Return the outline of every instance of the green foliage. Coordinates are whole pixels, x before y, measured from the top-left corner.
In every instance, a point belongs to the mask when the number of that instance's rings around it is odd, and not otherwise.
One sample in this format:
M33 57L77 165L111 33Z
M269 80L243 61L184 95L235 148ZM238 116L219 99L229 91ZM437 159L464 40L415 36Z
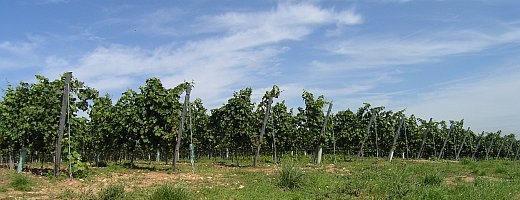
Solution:
M342 195L347 195L353 197L359 197L361 194L361 187L358 182L358 181L353 180L349 180L349 181L342 184L341 184L337 187L335 192Z
M297 165L296 167L293 163L288 165L284 165L282 166L282 170L279 175L277 185L279 187L287 189L294 189L301 188L304 184L305 180L304 179L304 175L301 171Z
M71 136L71 149L75 152L72 158L75 176L82 177L86 175L86 162L99 163L99 159L128 160L142 159L151 160L157 149L161 153L163 161L170 158L178 127L182 106L179 100L184 90L193 83L183 82L172 88L166 88L158 78L150 78L137 90L126 90L119 99L114 99L107 94L103 95L78 80L71 81L70 114L70 130ZM305 90L301 95L304 105L294 110L288 107L284 100L274 103L270 117L267 124L265 138L265 149L275 143L278 151L300 153L313 149L318 141L325 151L331 150L333 144L342 151L356 152L365 138L364 146L365 156L375 156L377 151L380 157L389 151L402 111L396 112L365 103L360 108L341 110L331 116L328 126L321 140L317 141L324 119L324 105L328 103L323 95L317 96ZM37 158L52 154L57 136L61 102L64 84L64 77L54 80L38 75L33 83L20 82L16 85L9 85L0 99L0 155L6 155L9 151L14 155L23 147L28 149L29 157ZM256 145L264 111L269 98L278 98L281 93L276 84L272 89L266 91L260 102L252 102L253 92L251 88L246 88L233 93L224 105L211 110L205 108L201 99L190 102L190 111L184 127L193 133L193 143L197 147L196 152L203 152L212 156L219 150L230 149L230 156L253 152ZM511 159L517 156L515 150L520 148L520 144L513 134L503 134L499 131L495 132L487 132L479 136L472 132L466 133L463 120L457 121L433 121L426 139L423 155L423 159L437 157L442 147L444 159L454 159L463 139L467 134L467 139L461 151L461 157L470 157L475 150L476 159ZM396 154L404 153L407 158L415 157L422 142L424 132L428 127L426 120L408 114L396 145ZM371 115L375 115L375 120L369 133L365 133ZM189 142L183 142L181 148L181 153L188 148ZM77 116L79 111L84 111L89 115L84 117ZM470 164L465 159L462 164ZM480 140L480 147L476 147Z
M465 165L469 165L473 163L473 161L469 159L462 159L461 162L461 164Z
M164 184L166 185L159 186L153 193L150 198L152 200L185 200L192 199L188 192L185 189L176 187L170 184Z
M436 174L435 174L429 173L431 174L428 174L423 177L423 182L422 180L423 185L428 186L436 186L440 185L443 181L443 179L440 175Z
M64 189L58 196L58 199L74 199L74 198L77 194L72 190L68 189Z
M506 167L500 164L498 164L495 169L495 173L502 174L506 174L508 172Z
M71 159L72 171L74 177L79 178L83 178L87 176L88 174L88 165L82 161L81 155L78 152L74 151L73 151L71 155L72 158L68 158Z
M6 186L2 185L0 187L0 193L7 192L8 190L8 188Z
M30 178L20 175L17 174L12 177L12 179L9 184L12 188L18 191L31 191L34 184Z
M98 197L99 200L110 200L123 199L125 195L124 187L120 185L109 185L109 186L103 189L102 190L99 194Z

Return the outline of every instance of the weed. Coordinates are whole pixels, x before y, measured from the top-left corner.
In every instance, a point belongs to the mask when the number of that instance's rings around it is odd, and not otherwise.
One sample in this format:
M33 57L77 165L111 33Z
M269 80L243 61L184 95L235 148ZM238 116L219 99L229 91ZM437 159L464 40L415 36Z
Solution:
M339 185L336 190L337 193L340 194L348 195L354 197L360 197L361 193L360 187L358 183L354 181L351 180L347 182Z
M495 173L502 174L506 174L507 172L507 168L502 165L499 164L495 169Z
M153 200L179 200L190 199L189 193L184 189L175 187L169 184L167 184L159 187L154 191L150 199Z
M0 186L0 193L7 192L8 190L6 186Z
M487 176L488 174L486 170L480 169L473 169L472 173L478 176Z
M32 188L33 183L29 178L19 175L15 175L10 183L10 186L16 190L19 191L30 191Z
M61 199L74 199L75 195L76 196L75 192L69 189L66 189L62 191L61 194L58 195L58 198Z
M120 185L110 185L110 186L102 190L99 195L98 199L101 200L107 200L122 199L124 196L124 187Z
M427 174L423 179L423 185L427 186L432 185L437 186L441 184L443 180L444 179L440 176L436 174Z
M401 183L397 183L390 187L390 193L387 198L388 199L402 199L410 192L410 188L406 187L405 184Z
M473 161L469 159L462 159L461 162L462 165L468 165L473 163Z
M97 199L95 195L93 194L92 190L88 189L89 190L84 190L79 193L79 199L84 200L95 200Z
M282 170L279 175L279 180L277 185L282 188L293 189L299 188L303 186L304 182L304 175L299 168L293 164L289 165L283 165Z

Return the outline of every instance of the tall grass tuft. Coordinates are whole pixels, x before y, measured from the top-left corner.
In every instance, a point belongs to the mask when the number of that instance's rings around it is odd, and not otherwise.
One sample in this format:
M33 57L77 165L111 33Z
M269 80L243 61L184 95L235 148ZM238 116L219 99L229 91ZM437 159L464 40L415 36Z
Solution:
M153 200L180 200L191 199L190 195L189 194L185 189L181 188L175 187L169 184L167 184L159 187L154 191L150 199Z
M282 166L282 170L279 175L279 179L277 185L282 188L293 189L299 188L303 186L304 182L304 175L299 168L293 164L289 165L286 165Z
M98 198L100 200L111 200L120 199L124 198L124 187L120 185L111 185L101 191Z
M33 183L29 178L19 175L15 175L11 181L10 184L10 186L14 189L18 191L30 191L32 188Z
M443 178L437 174L427 174L423 179L423 185L428 186L436 186L440 185L443 181Z

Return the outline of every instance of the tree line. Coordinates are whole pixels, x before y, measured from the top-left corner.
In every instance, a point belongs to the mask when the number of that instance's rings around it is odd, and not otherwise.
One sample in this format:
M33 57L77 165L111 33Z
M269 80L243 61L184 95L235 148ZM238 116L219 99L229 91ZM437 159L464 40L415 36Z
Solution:
M327 118L324 111L330 103L323 95L317 96L307 91L302 92L303 107L289 108L283 99L272 104L273 98L284 97L276 85L258 103L251 101L252 89L248 88L237 91L220 107L208 111L200 98L188 103L188 111L183 126L185 130L180 148L181 157L186 157L189 143L195 144L197 156L221 157L225 158L241 155L252 155L257 150L260 132L264 126L262 145L272 154L310 154L318 144L325 152L331 153L333 149L348 155L357 153L361 156L385 156L395 146L395 155L423 159L431 158L458 159L458 155L478 159L501 158L517 159L520 145L513 134L504 135L500 131L477 133L465 129L463 120L438 121L422 119L412 115L405 115L405 110L395 112L381 107L374 107L367 103L355 110L347 109L330 114ZM67 134L63 143L64 155L72 155L71 160L92 162L123 160L133 161L139 159L162 161L167 163L172 160L183 107L181 97L193 83L183 82L173 88L165 88L158 78L150 78L137 90L127 89L116 101L107 94L101 96L98 91L75 79L70 83L69 114L66 130ZM43 163L52 160L57 137L61 103L65 77L52 81L38 74L34 83L21 82L17 85L8 85L0 101L0 163L8 163L12 167L14 158L21 149L26 149L30 161ZM70 151L65 147L70 144Z

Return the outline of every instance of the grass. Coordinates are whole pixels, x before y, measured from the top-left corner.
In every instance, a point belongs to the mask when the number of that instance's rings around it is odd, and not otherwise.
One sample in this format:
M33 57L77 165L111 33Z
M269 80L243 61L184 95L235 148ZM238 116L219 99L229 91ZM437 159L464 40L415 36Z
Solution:
M288 165L283 165L282 170L279 175L279 179L277 185L278 186L282 188L289 189L294 189L301 188L304 184L304 175L301 171L297 165L296 167L293 163Z
M519 162L498 160L480 161L461 160L460 162L442 161L430 161L418 162L411 160L394 159L390 164L383 159L365 158L360 161L347 162L339 156L337 164L333 164L331 159L326 159L322 165L311 164L310 157L284 156L281 160L282 165L269 162L261 162L257 168L250 167L250 158L240 160L240 166L234 165L237 161L225 160L197 160L195 174L191 174L191 167L188 161L182 160L179 164L179 172L171 173L171 166L160 163L148 164L148 161L135 161L136 168L127 168L122 164L108 163L107 167L90 169L89 176L83 181L68 182L67 178L52 180L31 175L24 175L32 185L31 193L43 191L50 193L47 199L218 199L440 199L520 199L520 169ZM16 181L16 176L5 169L0 169L0 198L21 197L30 193L15 191L11 183ZM260 160L270 160L269 156Z
M118 185L111 185L101 191L98 198L100 200L110 200L123 199L125 196L124 186Z
M72 199L76 196L78 195L73 191L69 189L66 189L62 191L57 197L59 199Z
M17 174L15 175L14 175L10 183L9 184L14 190L21 191L31 191L32 187L35 184L29 178L18 174Z
M157 188L153 193L150 198L150 200L187 200L191 199L190 195L186 190L182 188L176 187L170 184L166 184Z
M436 186L440 185L443 181L443 178L437 174L427 174L423 179L423 185L426 186Z

